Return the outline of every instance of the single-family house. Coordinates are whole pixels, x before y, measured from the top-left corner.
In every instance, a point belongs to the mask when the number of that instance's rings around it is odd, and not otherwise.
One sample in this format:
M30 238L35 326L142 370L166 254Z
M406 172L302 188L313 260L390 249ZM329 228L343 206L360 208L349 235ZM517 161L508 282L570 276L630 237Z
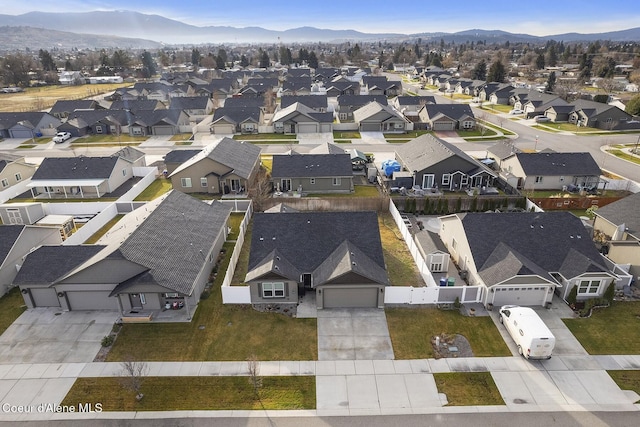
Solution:
M278 192L283 193L295 191L299 193L349 193L354 191L352 166L350 155L343 152L342 154L310 154L288 155L274 155L271 175L274 189Z
M245 193L254 180L260 166L260 148L249 143L225 137L218 142L210 145L183 163L169 174L174 189L187 193L230 194L228 193L240 194Z
M113 155L120 157L128 161L132 164L132 167L146 167L146 154L132 146L126 146L114 153Z
M164 135L174 135L180 133L182 128L190 128L190 123L189 116L183 110L167 109L162 109L158 110L137 110L129 126L129 133L131 136Z
M165 169L167 175L171 174L176 169L185 162L201 152L203 150L197 149L174 149L169 152L164 156L163 160L165 164Z
M374 101L354 111L353 116L354 120L357 124L360 131L369 131L389 133L404 133L408 130L410 122L400 113L391 106L387 105L383 105Z
M68 116L67 120L58 127L59 132L65 131L71 133L72 136L77 137L89 134L97 135L106 134L120 135L128 133L129 124L133 122L133 113L122 110L100 109L94 110L77 110L73 112Z
M595 215L593 227L595 239L606 247L605 253L610 260L620 265L629 264L629 273L634 277L637 285L640 281L640 193L635 193L598 209L594 211Z
M596 248L581 220L569 212L521 213L475 213L457 214L441 217L440 235L454 261L462 271L466 271L469 285L482 286L482 303L498 307L507 304L530 306L544 306L551 302L554 292L566 300L571 289L577 285L577 299L600 298L616 276L609 271L601 255Z
M550 121L555 122L568 122L570 113L574 111L574 106L570 104L566 105L551 105L544 111L543 115L549 118Z
M390 101L390 104L394 107L400 112L405 115L416 115L423 106L427 104L436 104L435 97L433 96L397 96Z
M313 77L314 82L326 82L331 80L336 77L341 75L340 69L336 68L316 68Z
M333 113L329 112L319 112L299 102L296 102L276 112L273 116L272 120L273 128L275 133L293 134L300 133L315 133L332 132L333 126Z
M62 122L57 118L48 113L42 112L0 112L0 138L13 138L26 139L39 137L43 135L54 135L57 128Z
M280 104L281 109L285 109L293 104L297 103L297 102L311 109L316 112L320 113L324 113L328 111L328 101L326 95L304 95L296 96L290 95L292 96L282 96Z
M59 119L63 119L68 117L71 113L77 110L93 110L101 108L97 101L93 100L58 100L51 108L48 113Z
M425 190L440 189L450 191L460 191L468 189L478 189L481 194L483 189L492 186L497 174L482 163L474 159L454 145L429 134L424 134L404 144L396 150L396 160L403 166L403 170L413 174L413 185Z
M384 76L374 76L366 75L362 77L361 87L365 89L366 93L370 95L383 95L389 97L397 96L402 93L402 85L401 81L390 81Z
M212 120L209 126L210 132L214 134L231 135L237 133L248 134L253 133L257 133L259 126L263 119L263 111L259 106L237 107L226 107L226 106L215 110Z
M353 122L353 112L358 109L372 102L376 102L384 106L388 105L388 101L385 95L348 95L344 94L337 97L338 106L337 115L340 122Z
M573 102L574 109L569 115L569 122L578 126L592 127L605 130L616 130L640 128L637 121L632 121L633 116L615 106L588 100L577 100Z
M68 85L66 86L72 85L85 84L85 79L83 75L78 71L62 71L58 76L58 80L61 85Z
M227 235L229 217L231 208L216 201L210 204L173 190L120 219L118 228L108 233L95 245L42 246L28 255L13 283L21 289L27 307L58 307L64 310L112 310L121 313L123 321L132 320L190 321ZM182 309L177 312L170 308Z
M585 152L575 153L542 152L538 153L524 153L520 152L503 159L501 164L502 170L510 173L519 178L517 188L544 190L562 190L571 185L583 188L589 188L598 184L602 172L590 153Z
M135 114L141 110L158 110L167 109L164 103L158 100L148 99L137 99L135 100L122 100L114 101L110 104L109 109L114 110L120 110L127 111L131 112Z
M168 109L180 110L184 111L189 116L192 121L197 121L201 120L206 116L212 113L214 107L212 99L208 97L198 96L187 96L183 97L172 97Z
M507 105L511 94L511 90L513 89L512 85L507 83L489 82L484 85L478 92L478 97L480 101L491 101L491 95L496 93L496 97L494 97L494 103L502 103Z
M428 129L439 131L470 130L475 128L476 124L475 116L469 105L465 104L426 104L419 110L418 115L421 122L426 124Z
M32 177L27 187L31 189L33 197L43 194L50 198L57 197L72 198L98 198L114 191L127 181L133 178L133 163L117 155L102 157L87 157L83 156L68 158L53 158L49 157L44 159Z
M376 212L289 212L285 213L254 213L248 269L245 280L250 287L252 305L259 310L295 311L300 297L309 292L315 294L317 309L351 307L384 308L384 290L389 284L382 248Z
M331 97L337 97L343 95L353 96L354 95L359 95L360 91L360 84L357 82L352 82L347 80L345 81L332 81L325 83L324 87L326 91L326 96Z
M4 295L10 288L27 254L42 245L54 245L62 243L62 239L59 230L54 227L46 227L26 225L15 223L12 225L0 225L0 296Z
M9 188L32 177L36 170L36 165L25 162L25 157L6 153L0 153L0 192Z
M294 96L299 95L299 96L310 95L311 93L312 80L310 76L300 77L294 77L288 76L282 83L282 95L290 96Z

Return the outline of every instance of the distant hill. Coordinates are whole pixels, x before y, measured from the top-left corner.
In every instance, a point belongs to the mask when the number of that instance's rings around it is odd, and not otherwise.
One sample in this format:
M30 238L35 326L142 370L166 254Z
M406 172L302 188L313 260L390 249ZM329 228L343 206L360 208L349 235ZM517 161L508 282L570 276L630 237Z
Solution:
M503 31L474 29L453 33L429 33L409 34L387 33L364 33L353 30L335 30L306 27L295 28L284 31L276 31L258 27L196 26L161 16L128 11L97 11L78 13L57 13L31 12L20 15L0 15L0 26L23 27L31 27L75 33L113 36L139 39L143 41L151 40L167 44L222 43L332 42L347 41L375 41L379 40L402 41L417 39L442 39L448 42L486 41L487 43L522 42L543 42L550 39L561 41L586 41L601 40L624 41L640 41L640 27L626 30L603 33L586 34L570 33L540 37L524 34L515 34ZM104 39L95 39L91 42L102 43L100 47L106 46ZM23 39L24 44L32 42ZM18 40L13 40L12 45L16 44Z
M142 49L149 49L161 47L161 43L155 41L120 37L106 35L82 34L39 28L20 26L0 26L0 49L7 50L24 50L26 47L32 50L43 49L69 49L74 48L85 49L119 47L125 49L129 48Z

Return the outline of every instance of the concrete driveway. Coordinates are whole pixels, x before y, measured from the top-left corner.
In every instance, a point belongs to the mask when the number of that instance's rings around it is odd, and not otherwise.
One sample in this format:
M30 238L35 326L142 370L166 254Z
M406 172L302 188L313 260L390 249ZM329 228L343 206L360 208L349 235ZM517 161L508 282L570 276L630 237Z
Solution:
M101 347L101 341L104 336L108 335L118 317L118 312L106 311L63 312L58 309L44 308L26 310L0 337L0 363L6 364L15 363L53 363L92 362Z
M384 311L380 309L350 308L348 309L330 309L318 310L317 317L318 343L318 360L394 360L394 355Z
M360 131L361 139L361 143L366 144L387 144L386 138L385 138L383 133L381 132Z

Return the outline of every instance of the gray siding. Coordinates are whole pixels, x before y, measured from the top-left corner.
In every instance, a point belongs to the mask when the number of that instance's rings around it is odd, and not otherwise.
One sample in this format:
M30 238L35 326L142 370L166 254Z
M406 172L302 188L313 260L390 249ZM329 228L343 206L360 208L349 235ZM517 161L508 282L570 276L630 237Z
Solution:
M273 279L265 279L250 282L250 286L251 302L254 304L258 303L273 304L280 304L285 303L298 304L298 286L296 282L280 278L275 278ZM285 297L269 298L263 298L262 285L265 282L285 282Z
M315 184L311 183L312 178L291 178L291 191L297 191L298 187L302 185L302 191L306 193L333 193L331 192L347 193L353 191L353 182L352 177L340 177L340 185L333 185L333 178L326 178L323 177L319 178L315 178ZM275 178L274 181L274 188L277 188L277 184L281 183L281 179Z

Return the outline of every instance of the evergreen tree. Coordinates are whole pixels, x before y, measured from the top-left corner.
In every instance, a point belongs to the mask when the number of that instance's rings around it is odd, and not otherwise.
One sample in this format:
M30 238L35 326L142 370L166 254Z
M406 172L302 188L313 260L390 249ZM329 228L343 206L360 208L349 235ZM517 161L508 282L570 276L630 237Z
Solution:
M249 66L249 61L244 54L241 57L240 61L240 65L241 67L245 67Z
M310 68L317 69L318 67L318 60L314 51L311 51L309 54L308 64Z
M218 54L215 59L216 61L216 69L220 69L223 70L227 67L226 66L225 62L220 54Z
M546 90L549 92L553 92L555 88L556 82L556 75L555 71L553 72L551 72L548 78L546 85Z
M472 78L476 80L482 80L482 81L486 80L487 76L487 66L486 62L483 58L480 62L478 62L474 69L472 73Z
M55 62L50 54L47 50L40 49L39 52L39 57L43 71L57 71L57 68Z
M543 54L541 53L537 56L536 61L536 68L539 69L544 69L545 65L545 58Z
M270 64L270 60L268 55L266 51L262 51L260 58L259 65L260 68L268 68Z
M157 70L156 68L156 64L149 52L145 50L141 56L142 64L142 76L145 78L149 78L156 74Z
M491 82L503 82L506 77L506 70L504 66L500 60L498 60L492 64L489 70L487 81Z
M193 50L192 48L191 59L191 63L195 66L193 67L197 67L200 65L201 55L198 49L194 48Z

